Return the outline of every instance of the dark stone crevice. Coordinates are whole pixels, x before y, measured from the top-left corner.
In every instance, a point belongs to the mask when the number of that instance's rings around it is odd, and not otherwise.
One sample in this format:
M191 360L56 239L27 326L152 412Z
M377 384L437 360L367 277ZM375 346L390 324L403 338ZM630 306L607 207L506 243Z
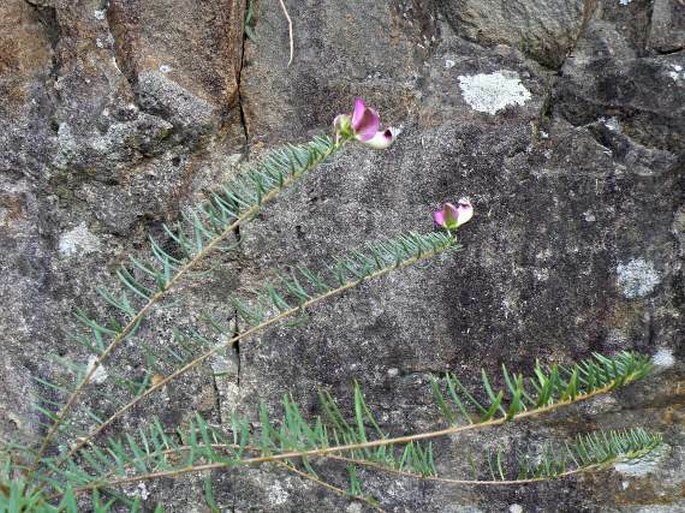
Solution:
M49 81L55 82L60 77L61 71L61 62L59 58L58 47L61 37L62 30L57 16L57 12L56 8L42 5L34 3L29 0L26 0L33 10L39 23L44 27L47 38L50 44L52 55L50 69L48 73Z
M243 153L243 158L247 159L249 156L249 133L241 88L242 84L242 73L246 63L245 58L246 42L248 38L248 34L245 30L245 15L247 11L246 6L241 25L242 32L240 62L237 72L237 106L239 110L240 122L244 138ZM237 367L236 384L240 388L241 370L240 341L236 340L229 349L235 359ZM233 313L234 325L232 336L234 339L240 335L239 317L238 310L234 309ZM238 244L240 244L241 240L240 226L236 226L234 230L234 235ZM251 3L254 0L246 0ZM239 274L241 269L237 269Z
M556 69L557 74L557 78L559 77L567 60L572 57L579 42L585 35L591 19L595 12L597 7L597 0L584 0L583 5L583 10L581 24L575 37L568 51Z
M246 115L243 104L243 99L241 95L240 88L240 83L239 81L238 92L238 105L240 117L240 124L242 129L244 140L243 155L246 159L249 154L249 134L247 126Z
M47 140L52 140L57 135L60 124L58 117L58 113L61 103L60 95L55 86L62 73L63 64L60 56L59 47L62 36L62 28L60 24L56 8L48 4L26 0L27 4L32 11L35 20L40 24L50 49L50 56L46 68L39 78L40 86L40 92L34 96L32 109L34 118L32 122L36 133L43 133ZM41 185L39 193L42 197L46 184L43 180L47 175L46 170L51 167L52 149L45 152L45 148L35 148L29 160L30 164L18 166L10 171L18 177L27 177L34 183Z
M59 41L61 33L61 29L57 19L56 8L33 3L27 0L27 3L31 6L35 13L39 22L45 27L47 36L53 51L55 50Z
M250 138L245 107L242 92L243 71L245 67L246 63L245 55L246 51L246 43L248 36L245 30L245 18L248 8L246 6L241 25L242 33L240 52L240 63L237 72L236 81L237 89L236 87L237 106L239 113L239 120L243 138L243 148L242 152L244 160L249 158L249 150ZM236 340L228 349L229 355L235 362L237 367L236 372L236 386L240 391L242 364L240 350L240 341ZM234 327L232 335L234 339L240 335L240 330L238 310L233 310ZM232 501L229 507L232 513L237 512L238 496L234 492L231 497ZM241 240L240 226L236 226L234 233L237 243L240 244ZM230 479L232 480L232 488L236 488L238 485L233 472ZM250 2L254 5L254 0L246 0ZM238 274L242 271L239 267Z
M242 94L242 73L246 63L245 59L246 41L248 40L248 36L244 29L245 20L243 17L243 32L241 48L240 63L237 73L237 92L238 106L240 118L240 124L242 129L244 140L243 154L244 158L249 158L249 131L247 121L246 111L244 105L244 100ZM239 238L239 233L236 233L237 237ZM248 0L248 2L252 2L254 0Z
M237 367L235 381L236 386L239 391L241 384L241 371L240 342L241 341L237 340L227 349L229 353L229 358L234 360ZM234 321L233 326L233 332L231 336L234 340L240 333L238 309L233 309L233 316ZM233 494L231 498L230 511L235 512L236 511L237 501L237 495ZM232 473L230 479L233 481L232 488L236 489L237 483L235 477L235 473ZM219 408L219 415L223 425L224 420L221 416L221 408ZM237 409L237 404L234 404L232 408ZM226 419L227 423L230 419Z
M104 8L106 9L106 19L108 31L112 38L111 47L112 58L117 68L126 80L133 91L135 90L137 83L137 75L133 67L133 59L131 58L132 52L126 36L126 29L122 21L116 8L112 5L107 4Z
M597 0L584 0L583 5L582 21L577 34L573 41L571 46L557 67L554 76L545 91L542 105L538 114L533 123L534 131L533 136L536 142L540 140L540 133L545 119L551 119L553 112L553 101L557 84L562 76L562 71L568 59L572 58L576 47L585 34L590 21L597 7Z
M643 45L641 49L643 55L647 55L649 52L649 46L650 36L654 22L654 8L655 0L650 0L648 3L646 17L646 24L644 28L643 37Z
M685 51L685 46L681 46L676 48L667 50L661 50L657 49L656 52L659 55L671 55L676 54L680 52Z
M236 379L236 383L238 387L240 387L241 373L240 343L237 339L232 345L230 349L235 357L237 368ZM234 309L233 313L234 323L234 329L232 334L232 338L237 338L241 333L239 323L239 319L238 310Z

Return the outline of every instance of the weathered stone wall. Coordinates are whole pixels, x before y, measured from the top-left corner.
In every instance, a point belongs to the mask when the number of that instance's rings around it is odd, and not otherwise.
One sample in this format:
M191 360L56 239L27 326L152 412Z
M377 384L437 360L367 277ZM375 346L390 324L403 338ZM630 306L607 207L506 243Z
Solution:
M146 235L236 168L232 163L269 145L329 130L334 114L349 110L354 96L359 94L404 132L392 148L379 154L355 146L309 177L286 200L266 209L257 223L242 231L243 250L230 281L249 288L274 264L317 263L324 256L407 229L430 230L432 211L442 202L470 194L476 209L475 219L460 232L466 251L367 285L315 311L302 327L274 329L212 365L236 374L213 383L188 381L159 406L171 424L189 418L188 404L219 420L234 408L251 413L260 399L273 409L286 391L314 412L318 386L348 398L354 378L362 384L385 429L397 435L435 425L437 414L429 399L428 378L450 370L475 381L482 366L495 373L503 362L515 370L529 369L534 358L562 362L600 352L635 349L653 354L663 370L649 382L572 411L571 419L521 425L439 445L442 469L461 468L464 446L512 446L575 433L578 429L642 426L663 432L668 446L654 465L560 482L494 489L449 487L368 475L369 490L387 511L456 512L549 511L683 511L683 258L685 254L685 53L685 6L677 0L647 0L518 2L426 0L380 2L286 1L294 25L295 61L288 67L288 27L277 0L253 1L256 41L243 40L244 3L237 0L168 1L5 0L0 7L0 297L2 436L38 437L29 402L37 394L30 375L49 376L56 371L44 353L79 354L62 334L70 327L69 311L92 303L93 289L127 253L138 251ZM217 477L216 499L230 511L359 511L364 510L292 476L258 469ZM203 304L221 310L226 287L217 284L190 297L187 308L170 308L155 324L193 324ZM192 511L200 492L191 485L171 490L162 482L150 489L170 502L169 511Z

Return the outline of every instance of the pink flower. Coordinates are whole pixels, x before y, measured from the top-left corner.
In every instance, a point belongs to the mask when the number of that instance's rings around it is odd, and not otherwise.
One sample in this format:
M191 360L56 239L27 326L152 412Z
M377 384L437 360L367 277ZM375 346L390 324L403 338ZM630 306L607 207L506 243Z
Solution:
M449 231L455 230L462 225L469 221L473 215L473 208L469 199L467 198L462 198L457 202L457 206L446 202L441 210L434 212L433 216L435 223Z
M391 145L399 131L393 128L381 129L380 117L376 110L367 107L362 99L358 97L355 100L354 110L352 114L341 114L337 116L334 121L334 126L339 137L353 137L362 143L375 149L384 149Z

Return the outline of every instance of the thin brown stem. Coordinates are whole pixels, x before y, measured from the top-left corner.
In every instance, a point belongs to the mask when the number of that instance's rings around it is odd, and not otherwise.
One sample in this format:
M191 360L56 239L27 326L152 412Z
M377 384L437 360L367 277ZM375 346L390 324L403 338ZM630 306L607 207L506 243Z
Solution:
M438 476L424 475L388 467L372 461L347 457L336 454L327 454L322 457L331 460L375 469L404 477L428 480L457 485L500 485L527 484L565 477L602 468L622 458L617 458L613 461L576 468L550 477L540 477L510 480L484 480L447 478ZM190 450L189 446L148 454L145 459L166 455L174 454L181 450ZM210 447L215 450L237 450L242 448L236 444L211 444ZM241 449L252 452L260 452L256 447L245 446ZM101 481L109 479L114 476L114 470L101 478ZM83 487L75 490L76 494L92 488ZM197 446L201 449L208 446L201 444ZM131 463L126 468L134 468ZM52 500L60 495L54 495Z
M195 367L221 350L258 333L292 315L309 308L335 295L340 294L365 282L382 276L394 270L404 268L422 260L431 258L453 246L446 247L425 253L402 262L398 265L390 266L370 274L363 278L346 284L307 301L296 307L291 308L282 312L278 315L218 345L202 354L174 372L158 382L114 413L87 436L81 439L62 457L57 461L57 466L61 465L83 447L119 417L133 408L144 399L162 388L171 381Z
M385 513L385 511L367 497L363 496L352 495L344 490L318 478L317 476L301 470L289 461L278 461L273 464L280 466L286 470L327 489L343 497L363 501L370 507L379 513ZM215 450L235 450L241 447L234 444L209 444ZM174 453L175 449L168 449L163 451L157 452L147 455L148 457L168 455ZM89 490L89 488L79 488L74 490L74 494L79 494ZM333 456L331 459L343 461L348 461L347 458ZM111 478L114 474L111 472L102 478L104 480ZM49 500L53 500L59 497L59 493L49 497ZM256 451L256 449L249 447L243 447L244 450ZM206 445L200 445L199 448L206 447ZM130 464L126 468L133 468ZM182 447L178 449L182 449L191 449Z
M520 479L516 480L476 480L447 478L438 476L424 475L387 467L374 462L364 460L360 460L337 455L329 455L325 457L347 463L376 469L388 473L404 477L438 482L455 485L476 485L487 486L508 485L527 484L545 481L552 479L559 479L573 475L591 471L603 467L611 462L590 465L585 467L581 467L557 474L553 476ZM615 458L616 462L621 458Z
M292 175L285 180L280 188L271 191L263 196L260 203L248 209L237 219L178 270L174 276L168 281L164 289L157 292L151 296L147 302L121 329L102 353L95 361L90 370L74 390L65 404L55 418L38 451L33 471L38 468L42 456L84 389L100 366L107 360L112 353L128 336L143 319L151 308L164 298L187 273L194 268L242 224L253 217L264 205L274 199L300 177L302 173ZM332 147L330 151L320 156L321 157L306 170L310 169L341 148L346 140L342 139Z
M386 512L378 506L371 500L365 496L352 495L342 489L324 481L313 475L298 469L290 463L284 462L277 462L278 465L285 468L289 471L305 479L307 479L343 497L353 499L360 500L364 502L377 512L382 513Z
M377 447L395 445L403 445L416 441L438 438L474 430L501 425L505 423L543 414L607 393L615 387L614 382L592 392L546 406L518 414L513 417L502 417L483 422L459 426L453 426L441 430L391 438L383 438L371 441L300 451L293 451L280 454L253 457L229 462L211 463L178 469L154 472L139 476L135 476L109 481L105 484L101 483L80 488L79 491L84 491L105 486L116 486L159 478L173 477L191 472L208 471L237 466L262 464L301 458L320 457L343 458L337 453L352 452ZM492 481L467 481L453 480L453 484L492 484ZM628 384L634 379L629 375L621 384ZM527 481L512 481L508 484L523 483ZM361 464L364 460L354 460Z

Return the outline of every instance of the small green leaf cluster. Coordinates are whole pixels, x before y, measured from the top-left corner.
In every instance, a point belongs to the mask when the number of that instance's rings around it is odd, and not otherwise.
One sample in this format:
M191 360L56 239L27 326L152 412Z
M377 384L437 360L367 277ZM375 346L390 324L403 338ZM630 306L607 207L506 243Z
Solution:
M571 366L555 365L546 368L538 360L533 370L534 376L525 380L522 374L512 374L502 364L502 376L506 387L495 392L485 371L481 372L482 385L484 400L478 400L452 373L447 373L445 380L445 393L441 388L437 379L433 378L431 385L436 400L445 419L451 424L462 422L473 424L488 422L494 419L506 420L531 411L538 411L610 391L614 388L644 378L652 368L651 360L646 356L630 352L620 352L611 358L595 353L592 359Z

